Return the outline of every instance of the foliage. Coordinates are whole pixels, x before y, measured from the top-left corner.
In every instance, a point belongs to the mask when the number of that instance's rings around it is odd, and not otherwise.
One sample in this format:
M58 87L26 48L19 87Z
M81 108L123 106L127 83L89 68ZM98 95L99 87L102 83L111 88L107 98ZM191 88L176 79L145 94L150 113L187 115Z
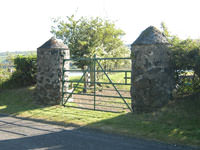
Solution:
M166 26L163 22L161 25L163 32L171 45L171 49L172 55L173 65L175 76L177 92L181 94L189 94L196 93L200 92L200 43L198 40L194 40L190 39L182 40L178 37L174 35L171 35Z
M65 20L57 19L54 20L55 26L52 27L52 31L51 32L58 38L63 40L65 44L67 44L70 50L71 56L71 58L93 57L94 53L97 57L117 57L121 56L125 54L130 54L129 50L124 46L122 41L121 38L124 34L124 33L121 29L117 29L114 23L108 20L104 20L104 19L98 17L94 18L90 18L82 17L79 19L75 19L75 18L74 14ZM80 68L84 69L84 66L89 64L91 62L82 61L78 61L74 64L76 65Z
M8 72L8 69L1 68L1 63L0 65L0 90L2 88L2 84L5 82L10 78L11 74L12 73Z
M32 85L36 83L36 67L37 69L36 62L36 55L23 56L19 55L14 58L13 59L15 70L15 72L13 72L9 79L5 81L2 85L3 88L7 88L20 87L25 86Z

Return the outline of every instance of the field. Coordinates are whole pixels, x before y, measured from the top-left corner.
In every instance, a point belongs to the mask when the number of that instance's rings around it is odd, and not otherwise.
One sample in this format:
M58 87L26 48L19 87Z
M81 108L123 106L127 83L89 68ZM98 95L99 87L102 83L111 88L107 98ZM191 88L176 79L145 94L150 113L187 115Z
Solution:
M6 64L4 63L6 63L6 59L11 56L23 55L27 55L36 54L36 51L18 51L14 52L0 52L0 63Z

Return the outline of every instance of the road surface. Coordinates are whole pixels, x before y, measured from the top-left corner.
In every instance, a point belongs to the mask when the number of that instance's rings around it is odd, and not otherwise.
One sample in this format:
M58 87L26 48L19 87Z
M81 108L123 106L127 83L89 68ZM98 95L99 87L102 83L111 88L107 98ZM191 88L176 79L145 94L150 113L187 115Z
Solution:
M3 150L194 150L198 149L195 147L172 145L166 144L153 141L150 141L122 136L110 134L106 134L101 132L80 128L70 127L65 127L44 123L38 122L31 120L24 119L2 115L0 115L0 149Z

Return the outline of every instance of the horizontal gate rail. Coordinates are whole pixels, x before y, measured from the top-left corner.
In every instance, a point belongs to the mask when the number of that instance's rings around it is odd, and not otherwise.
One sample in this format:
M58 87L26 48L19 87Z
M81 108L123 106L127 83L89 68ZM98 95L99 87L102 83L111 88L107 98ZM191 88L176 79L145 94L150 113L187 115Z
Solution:
M114 104L125 104L121 102L109 101L104 100L106 101L102 100L96 100L98 102L102 102ZM94 100L90 99L80 98L78 99L85 101L93 102ZM131 103L127 103L129 102L126 103L131 105Z
M83 60L118 60L123 59L121 60L126 59L130 59L131 61L131 58L129 57L125 57L123 58L82 58L74 59L76 58L72 59L64 59L64 61L69 61L74 60L72 61Z
M125 104L121 102L110 101L96 100L96 102L102 102L112 104ZM85 99L79 98L84 101L93 102L94 100L89 99ZM76 103L78 102L73 102L73 101L70 103ZM130 104L132 103L128 103L126 104ZM92 103L92 105L93 105L93 104Z
M87 83L96 84L94 83L99 84L110 84L112 83L105 82L91 82L77 81L63 81L66 82L74 83L72 82L78 83L76 82L83 83ZM113 83L115 85L132 85L129 83Z
M87 72L130 72L131 74L131 70L107 70L101 71L103 70L99 70L93 71L95 70L90 70ZM83 70L64 70L64 72L83 72Z
M85 105L89 105L93 106L93 104L86 103L74 102L70 102L72 103ZM100 105L96 104L96 106L105 107L112 108L114 107L112 106ZM116 106L114 108L126 108L124 107L120 107Z
M86 108L77 106L67 106L65 107L70 107L80 109L90 110L94 110L94 109L90 108ZM119 113L116 111L109 110L95 109L95 110L96 111L102 111L106 112Z
M105 89L105 87L103 90L110 91L114 91L116 90L109 89ZM117 91L124 92L128 92L130 91L124 90L119 90ZM83 87L76 87L76 89L86 89ZM87 87L89 88L85 88L91 90L94 88ZM128 84L123 84L126 85ZM90 83L91 83L91 82L90 81ZM75 85L75 84L74 83L74 85Z
M119 96L112 96L104 95L100 95L96 94L96 96L101 97L115 98L122 98ZM94 96L94 94L80 93L72 93L75 95L83 95L90 96ZM70 92L64 92L64 94L73 94ZM124 97L124 99L131 99L131 97Z

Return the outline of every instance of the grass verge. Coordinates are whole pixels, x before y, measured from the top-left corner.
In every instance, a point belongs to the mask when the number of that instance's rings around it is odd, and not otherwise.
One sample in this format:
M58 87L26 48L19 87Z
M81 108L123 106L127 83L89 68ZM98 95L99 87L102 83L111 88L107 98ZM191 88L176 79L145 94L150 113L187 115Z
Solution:
M141 114L123 113L117 113L105 112L86 110L77 109L68 107L56 106L43 106L36 104L33 97L34 91L34 87L30 87L26 88L7 90L1 91L0 96L0 113L13 115L20 117L26 117L48 121L56 122L63 125L66 124L75 124L75 125L98 129L108 132L116 133L120 134L146 138L155 140L164 141L170 143L193 145L197 145L200 146L200 101L199 97L190 97L170 102L170 104L159 111L158 112Z

